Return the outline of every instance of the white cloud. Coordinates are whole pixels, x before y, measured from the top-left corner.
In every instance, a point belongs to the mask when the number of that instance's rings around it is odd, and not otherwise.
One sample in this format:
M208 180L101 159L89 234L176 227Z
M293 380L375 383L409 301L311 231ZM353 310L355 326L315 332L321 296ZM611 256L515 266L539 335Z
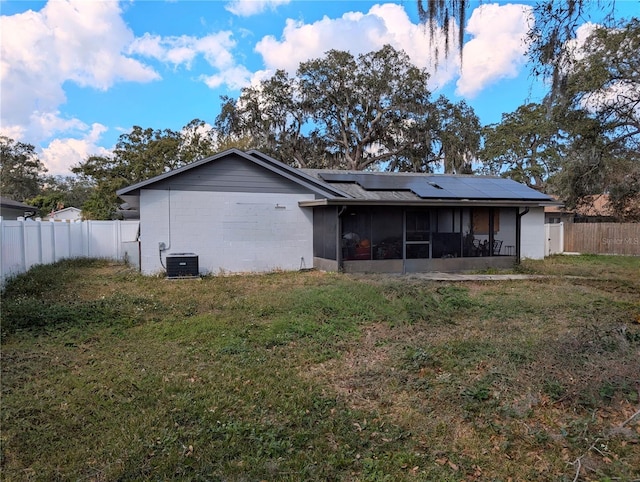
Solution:
M39 12L29 11L11 16L2 16L1 49L1 76L2 102L1 106L2 134L37 146L54 136L63 135L43 148L39 156L51 174L70 174L69 168L92 154L105 154L106 150L96 144L107 127L97 124L90 127L79 119L62 117L58 108L67 101L63 83L70 81L85 87L107 90L117 81L149 82L158 79L159 75L151 68L123 54L134 35L121 18L121 11L117 2L88 2L80 0L49 1Z
M291 0L231 0L225 8L232 13L239 16L250 16L262 13L268 9L274 10L281 5L288 4Z
M87 130L88 126L83 122L76 118L69 119L63 118L58 111L54 112L33 112L30 118L28 133L29 137L40 138L49 138L60 132L74 132L81 133Z
M612 106L617 106L618 109L625 110L631 115L636 117L640 117L640 106L635 99L640 99L640 82L629 79L618 79L620 80L608 82L604 87L584 95L580 102L582 107L592 112L596 112L604 110ZM598 28L602 28L602 25L591 23L585 23L577 29L575 38L568 41L567 49L570 62L567 68L571 68L574 61L579 62L584 60L587 53L584 48L585 44L589 38Z
M43 148L39 157L47 167L50 175L71 175L71 167L79 164L92 155L107 156L111 154L111 151L98 145L102 134L108 129L101 124L95 123L91 127L81 138L62 138L54 139L48 146Z
M232 51L236 44L232 37L232 33L226 30L200 38L189 36L163 37L147 34L135 40L128 49L131 53L153 58L159 61L172 64L176 67L183 66L187 69L191 68L192 63L198 56L202 56L210 66L218 71L211 75L202 75L197 78L205 83L212 90L226 85L230 90L236 90L248 84L252 74L243 66L236 64Z
M501 79L517 77L522 67L527 61L526 54L527 48L526 37L533 21L532 7L527 5L519 5L509 4L501 6L497 4L483 4L475 9L467 25L466 32L475 37L464 45L463 54L464 58L461 75L457 83L457 93L464 96L473 97L489 85Z
M584 46L587 40L601 25L588 22L579 27L576 31L576 37L568 41L566 45L568 54L571 60L577 61L582 60L585 56Z
M50 1L39 12L29 11L11 16L2 16L1 51L2 114L3 123L9 126L26 125L34 112L55 112L66 100L63 82L72 81L79 85L105 90L112 86L118 80L146 82L158 79L159 75L147 66L122 54L133 35L120 16L121 12L117 2L87 2L83 0Z
M325 17L318 21L310 24L288 19L279 41L273 36L266 36L259 41L255 50L262 55L265 65L269 70L284 69L293 73L301 62L314 58L322 57L326 51L333 49L349 51L355 55L379 49L386 44L390 44L399 50L403 50L408 54L415 65L428 69L432 75L431 88L437 88L452 80L459 68L457 54L444 58L445 44L443 30L437 29L432 43L428 29L424 25L412 23L403 6L395 4L374 5L367 13L349 12L336 19ZM451 40L457 36L457 26L453 26L449 33ZM436 60L435 50L440 51L438 70L435 69Z
M183 65L189 70L193 61L198 55L202 55L211 66L220 69L234 66L234 61L231 49L237 44L232 39L232 33L228 31L223 31L200 38L185 35L181 36L163 37L146 33L132 42L129 48L130 53L153 58L162 62L172 64L177 67Z
M233 90L238 90L247 85L252 75L250 71L243 66L234 66L236 67L229 68L219 73L208 76L204 75L199 78L211 89L216 89L224 85Z

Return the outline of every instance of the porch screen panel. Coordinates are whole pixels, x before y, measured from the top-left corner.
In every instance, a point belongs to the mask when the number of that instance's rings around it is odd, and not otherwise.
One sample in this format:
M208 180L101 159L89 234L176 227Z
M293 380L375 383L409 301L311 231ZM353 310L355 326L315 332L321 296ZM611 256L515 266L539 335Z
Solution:
M429 258L429 253L431 237L431 213L427 210L411 210L406 212L406 259L424 259Z
M464 256L471 257L491 256L513 251L515 242L510 235L508 242L501 233L501 209L497 209L489 207L474 207L470 209L470 214L465 214L471 218L470 231L465 235L464 242ZM514 233L513 238L515 238L515 227L511 230Z
M332 207L328 208L314 208L313 252L315 257L332 260L336 260L337 256L336 238L337 236L337 210Z
M373 259L402 259L402 232L403 222L401 209L387 208L377 208L372 213L372 255Z
M436 210L436 225L433 235L432 258L438 258L462 257L462 223L461 210L458 208L440 208Z
M341 215L342 225L342 255L344 260L370 260L372 251L371 232L371 215L368 208L352 208L347 210Z

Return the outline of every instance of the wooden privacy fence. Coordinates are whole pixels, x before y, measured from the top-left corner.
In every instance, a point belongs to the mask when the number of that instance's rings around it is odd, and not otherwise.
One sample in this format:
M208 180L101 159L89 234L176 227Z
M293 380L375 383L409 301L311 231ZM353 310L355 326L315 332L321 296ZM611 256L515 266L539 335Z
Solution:
M640 256L640 223L564 223L564 252L576 252L586 254L602 254L633 255Z
M138 239L139 221L94 221L72 222L54 222L35 220L4 220L0 219L0 286L8 277L25 272L33 266L39 264L50 264L65 258L85 257L90 258L105 258L117 260L127 259L134 264L139 263Z

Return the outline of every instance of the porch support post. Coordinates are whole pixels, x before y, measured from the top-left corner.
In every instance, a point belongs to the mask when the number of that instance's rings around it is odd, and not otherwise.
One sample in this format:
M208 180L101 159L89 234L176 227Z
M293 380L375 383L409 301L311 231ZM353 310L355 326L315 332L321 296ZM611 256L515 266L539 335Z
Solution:
M516 264L520 264L521 260L521 218L529 212L529 208L527 206L524 211L520 213L520 209L516 207Z
M489 256L494 256L494 225L495 209L497 208L492 207L490 208L489 209L489 220L488 218L489 224Z
M344 267L343 265L342 244L342 228L341 217L343 213L346 209L346 206L336 207L336 224L337 222L336 231L336 251L337 249L336 258L339 272L342 272Z

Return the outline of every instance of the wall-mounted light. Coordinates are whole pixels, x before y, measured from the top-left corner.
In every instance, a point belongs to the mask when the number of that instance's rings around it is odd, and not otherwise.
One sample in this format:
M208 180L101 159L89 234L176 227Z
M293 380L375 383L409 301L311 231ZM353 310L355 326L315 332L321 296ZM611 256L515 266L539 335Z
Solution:
M286 209L286 206L284 205L276 204L275 207L275 209Z

